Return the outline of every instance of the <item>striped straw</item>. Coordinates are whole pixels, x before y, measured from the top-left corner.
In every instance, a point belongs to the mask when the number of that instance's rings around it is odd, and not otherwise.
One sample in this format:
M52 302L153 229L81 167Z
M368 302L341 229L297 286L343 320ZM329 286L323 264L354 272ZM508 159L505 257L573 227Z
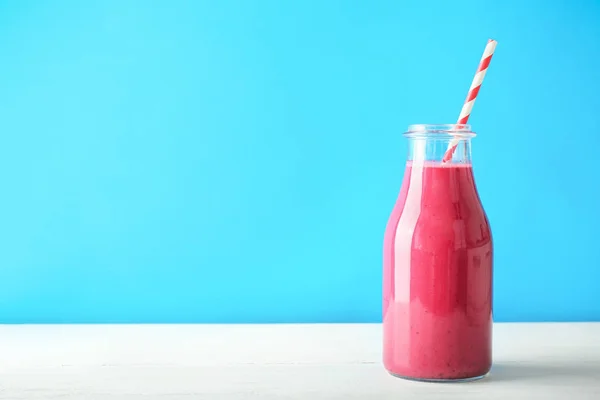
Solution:
M468 120L482 83L485 76L492 57L497 44L495 40L489 39L478 68L471 85L466 99L460 114L457 124L459 125L466 124ZM448 148L442 160L444 163L452 159L453 154L461 139L453 138L449 144Z

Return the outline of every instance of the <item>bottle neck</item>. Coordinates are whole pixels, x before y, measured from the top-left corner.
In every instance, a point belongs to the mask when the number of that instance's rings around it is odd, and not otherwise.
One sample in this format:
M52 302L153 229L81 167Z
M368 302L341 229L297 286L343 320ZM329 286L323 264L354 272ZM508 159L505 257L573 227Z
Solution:
M441 163L447 151L452 145L456 145L452 154L452 158L447 162L453 164L471 164L471 142L470 138L462 138L453 140L453 138L448 136L442 137L434 137L421 136L408 138L408 160L414 163L419 162L426 162Z
M456 164L470 164L471 160L470 139L476 136L469 124L418 124L416 125L410 125L404 135L409 141L409 150L408 159L414 163L424 162L433 163ZM451 156L451 159L445 156Z

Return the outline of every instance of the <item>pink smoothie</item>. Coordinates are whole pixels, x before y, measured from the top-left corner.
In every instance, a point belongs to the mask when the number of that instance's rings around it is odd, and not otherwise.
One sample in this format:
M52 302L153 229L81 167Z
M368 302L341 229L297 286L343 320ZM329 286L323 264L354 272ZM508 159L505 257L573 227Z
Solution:
M383 306L384 364L387 370L394 375L419 379L466 379L485 375L491 367L492 303L492 239L489 225L475 186L471 164L442 165L437 162L413 163L408 161L400 194L386 228L384 244Z

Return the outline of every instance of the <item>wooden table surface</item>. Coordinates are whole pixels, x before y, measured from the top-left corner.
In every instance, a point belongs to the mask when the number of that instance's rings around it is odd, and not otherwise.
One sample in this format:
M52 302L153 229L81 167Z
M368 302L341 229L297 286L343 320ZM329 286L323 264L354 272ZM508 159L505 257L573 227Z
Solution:
M490 375L482 380L470 383L448 384L413 382L395 378L386 373L381 364L381 326L377 324L239 325L0 325L0 399L83 399L87 400L106 399L188 399L240 400L293 399L314 400L327 399L364 400L405 399L496 399L501 400L538 399L600 400L600 323L529 324L496 324L494 330L494 366Z

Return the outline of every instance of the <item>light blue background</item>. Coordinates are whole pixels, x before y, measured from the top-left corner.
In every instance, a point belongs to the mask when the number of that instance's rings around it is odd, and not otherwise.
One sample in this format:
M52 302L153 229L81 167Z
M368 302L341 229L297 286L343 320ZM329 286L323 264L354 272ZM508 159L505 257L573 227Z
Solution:
M511 1L327 1L167 1L0 1L0 268L0 322L352 322L381 320L381 235L401 182L406 144L400 133L411 123L455 121L488 37L500 41L470 122L480 135L473 142L476 179L493 227L495 243L495 319L501 321L600 320L600 66L600 2L592 0Z

